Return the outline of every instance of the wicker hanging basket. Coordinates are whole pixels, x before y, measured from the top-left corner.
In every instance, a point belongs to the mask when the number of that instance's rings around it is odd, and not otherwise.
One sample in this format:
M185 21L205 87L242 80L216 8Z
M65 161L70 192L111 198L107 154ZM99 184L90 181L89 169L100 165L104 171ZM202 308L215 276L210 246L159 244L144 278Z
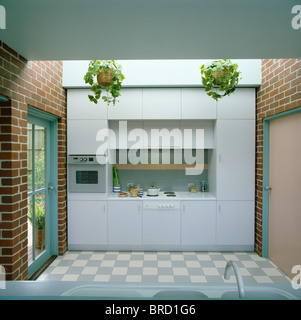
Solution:
M224 70L218 71L212 74L214 77L215 79L216 77L216 85L219 85L219 77L222 75L226 75L228 74L228 70L226 69L222 69Z
M107 87L111 85L114 74L112 70L108 69L105 72L102 67L101 69L100 67L99 72L99 73L97 77L98 84L102 86Z

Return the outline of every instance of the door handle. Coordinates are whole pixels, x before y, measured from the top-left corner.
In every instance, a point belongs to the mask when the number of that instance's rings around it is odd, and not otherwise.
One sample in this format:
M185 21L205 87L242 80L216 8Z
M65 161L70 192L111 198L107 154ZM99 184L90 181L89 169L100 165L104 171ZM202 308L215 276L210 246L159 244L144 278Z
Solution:
M49 191L53 191L57 192L57 187L54 186L49 183L48 184L48 189Z
M264 189L266 191L268 191L272 189L270 186L265 186Z

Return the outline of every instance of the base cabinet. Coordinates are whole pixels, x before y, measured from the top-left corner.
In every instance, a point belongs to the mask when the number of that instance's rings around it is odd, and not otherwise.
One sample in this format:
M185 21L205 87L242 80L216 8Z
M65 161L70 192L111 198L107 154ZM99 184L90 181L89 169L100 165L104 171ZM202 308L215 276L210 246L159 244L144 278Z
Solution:
M108 245L118 245L122 246L133 245L142 245L142 201L124 201L108 201Z
M154 245L163 246L176 245L180 245L180 211L162 211L158 210L154 211L147 211L149 210L143 212L143 245Z
M112 200L107 201L69 200L68 205L68 244L70 250L180 250L214 250L218 251L231 250L254 250L254 201L207 201L189 200L181 201L181 210L154 210L143 209L143 201Z
M97 249L97 247L103 245L107 245L107 201L68 201L68 239L69 249L75 250L79 250L93 248Z
M215 243L216 214L216 201L182 201L181 216L181 245L214 245Z
M217 245L237 245L254 246L254 201L217 201L217 213L216 236L216 241Z

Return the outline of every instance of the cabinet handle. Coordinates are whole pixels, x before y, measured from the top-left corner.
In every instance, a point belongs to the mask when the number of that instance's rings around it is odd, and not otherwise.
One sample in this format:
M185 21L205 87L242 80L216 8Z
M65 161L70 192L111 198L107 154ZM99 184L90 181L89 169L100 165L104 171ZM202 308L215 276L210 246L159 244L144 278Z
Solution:
M218 208L219 212L221 212L221 205L219 203Z
M185 205L183 203L183 212L185 212Z
M103 205L103 212L106 212L106 207L107 206Z
M222 156L223 155L219 154L219 161L221 164L222 160Z

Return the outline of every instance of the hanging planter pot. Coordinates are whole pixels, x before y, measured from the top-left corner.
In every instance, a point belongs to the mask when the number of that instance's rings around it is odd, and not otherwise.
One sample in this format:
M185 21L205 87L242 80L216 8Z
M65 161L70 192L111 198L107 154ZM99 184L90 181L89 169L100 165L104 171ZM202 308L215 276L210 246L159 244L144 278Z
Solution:
M101 97L108 104L113 103L114 106L117 99L120 95L120 90L122 86L122 82L125 78L121 70L121 66L114 60L93 60L90 61L88 70L84 77L85 83L91 85L91 90L94 94L89 94L88 97L91 102L98 103L98 101ZM101 94L104 90L106 94Z
M222 60L214 61L206 66L204 65L201 66L202 83L208 96L210 96L217 101L221 98L234 92L239 80L239 76L241 72L237 70L239 65L233 63L228 59L224 59Z
M220 76L222 76L222 78L227 75L228 75L228 69L222 69L224 70L217 71L211 74L213 75L213 76L216 80L216 85L220 85Z
M102 68L100 68L97 77L97 81L100 86L106 87L111 86L113 77L114 75L113 71L110 69L105 70Z

